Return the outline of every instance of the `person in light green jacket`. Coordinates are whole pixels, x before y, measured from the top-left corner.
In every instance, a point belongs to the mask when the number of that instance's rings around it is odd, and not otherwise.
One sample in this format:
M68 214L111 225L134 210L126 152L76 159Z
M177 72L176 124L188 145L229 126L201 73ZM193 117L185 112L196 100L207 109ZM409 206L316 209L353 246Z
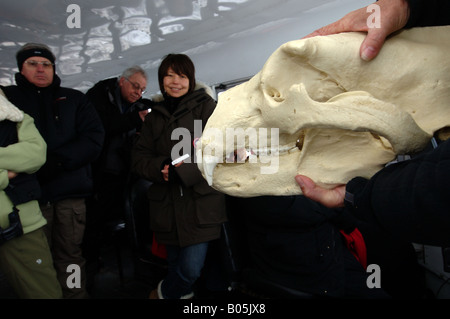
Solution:
M37 200L40 193L40 187L33 175L46 161L46 144L34 124L33 118L21 111L6 99L0 89L0 232L0 269L19 298L28 299L51 299L62 298L62 291L56 275L50 250L43 228L47 221L43 216Z

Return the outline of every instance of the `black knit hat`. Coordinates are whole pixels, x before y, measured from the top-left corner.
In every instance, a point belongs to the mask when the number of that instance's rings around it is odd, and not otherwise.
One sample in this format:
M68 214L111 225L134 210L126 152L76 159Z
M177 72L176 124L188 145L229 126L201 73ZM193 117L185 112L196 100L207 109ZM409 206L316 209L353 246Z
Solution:
M23 64L28 58L36 56L47 58L50 62L54 64L56 59L50 48L44 44L32 43L28 43L23 45L20 50L16 54L16 58L19 70L20 71L22 70Z

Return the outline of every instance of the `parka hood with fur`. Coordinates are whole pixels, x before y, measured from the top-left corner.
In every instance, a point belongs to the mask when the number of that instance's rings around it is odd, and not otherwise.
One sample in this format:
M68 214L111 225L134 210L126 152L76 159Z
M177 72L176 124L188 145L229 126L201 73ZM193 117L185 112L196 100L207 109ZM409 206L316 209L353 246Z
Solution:
M2 90L0 90L0 121L9 120L13 122L20 122L22 121L24 116L23 112L10 102L5 96Z

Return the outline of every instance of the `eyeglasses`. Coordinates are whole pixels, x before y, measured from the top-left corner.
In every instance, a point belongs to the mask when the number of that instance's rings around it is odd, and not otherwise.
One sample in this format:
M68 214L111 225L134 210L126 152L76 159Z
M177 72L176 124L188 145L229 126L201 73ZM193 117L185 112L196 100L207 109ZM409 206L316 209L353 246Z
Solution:
M141 91L141 95L145 94L146 90L145 88L141 88L140 85L131 81L126 77L124 77L133 87L134 89L139 91L140 93Z
M43 66L43 67L47 69L47 68L51 68L54 64L48 61L40 61L28 60L24 62L24 63L28 64L30 67L37 68L37 67L39 64Z

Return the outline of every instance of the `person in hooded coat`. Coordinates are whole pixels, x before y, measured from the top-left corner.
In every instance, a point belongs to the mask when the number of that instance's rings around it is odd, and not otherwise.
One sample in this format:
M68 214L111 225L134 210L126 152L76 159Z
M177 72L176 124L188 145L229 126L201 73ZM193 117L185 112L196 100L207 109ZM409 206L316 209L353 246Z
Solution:
M153 183L148 190L150 210L150 226L156 237L158 243L166 245L168 266L168 274L150 294L150 298L169 299L189 298L193 296L193 285L201 274L210 242L220 237L222 223L226 221L225 202L224 195L211 188L203 177L194 160L194 141L202 131L208 119L215 109L216 101L201 88L196 87L195 68L190 58L183 54L169 54L162 62L158 71L159 83L163 100L152 107L152 111L145 119L140 136L132 152L132 170ZM178 164L173 165L172 161L185 154L190 154L189 158ZM197 124L201 129L194 129Z
M57 279L49 246L43 228L47 222L43 216L37 200L40 195L40 187L34 173L45 163L46 153L46 144L36 128L33 119L8 101L0 89L0 269L18 297L25 299L57 299L62 298L62 290Z
M102 123L95 109L84 94L77 90L61 86L61 80L55 72L55 56L47 45L38 43L27 43L20 48L16 55L19 71L15 76L16 84L2 88L11 102L34 119L37 128L47 144L47 157L45 163L36 174L42 190L39 200L41 210L47 221L45 230L52 252L55 267L65 298L88 298L85 286L85 261L81 249L86 219L86 206L85 199L91 195L93 191L91 164L100 154L104 138ZM68 279L73 273L74 264L80 272L80 280L68 285Z

